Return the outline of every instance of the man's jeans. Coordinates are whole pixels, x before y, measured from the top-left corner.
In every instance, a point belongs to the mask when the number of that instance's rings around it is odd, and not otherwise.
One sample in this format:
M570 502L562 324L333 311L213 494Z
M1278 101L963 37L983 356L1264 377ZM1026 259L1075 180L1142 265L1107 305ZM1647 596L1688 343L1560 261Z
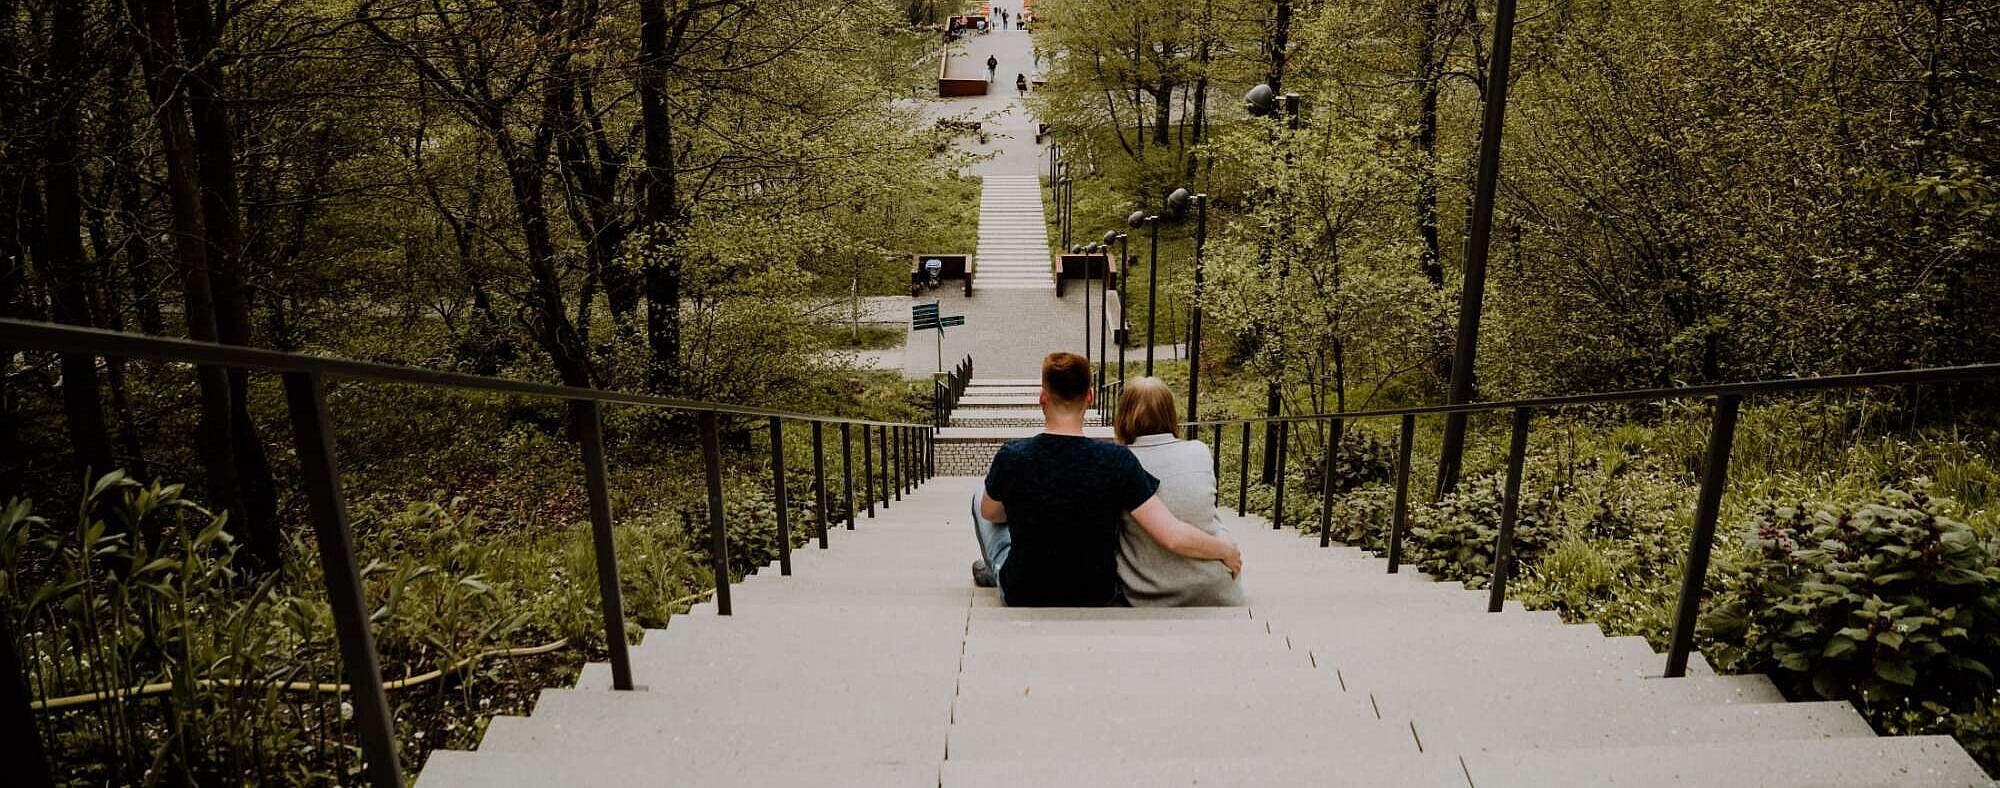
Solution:
M976 536L985 562L996 582L996 587L1004 603L1004 587L999 584L1001 569L1011 552L1011 532L1007 525L988 521L981 514L981 499L984 493L982 489L973 495L971 501L971 514Z

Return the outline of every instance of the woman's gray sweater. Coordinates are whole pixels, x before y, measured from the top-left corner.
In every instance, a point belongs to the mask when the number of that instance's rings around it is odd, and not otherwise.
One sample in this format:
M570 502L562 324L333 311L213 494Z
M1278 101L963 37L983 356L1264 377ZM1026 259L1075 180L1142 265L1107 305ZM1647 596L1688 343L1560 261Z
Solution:
M1118 572L1127 599L1134 606L1238 606L1246 603L1239 583L1220 561L1192 559L1175 554L1158 544L1128 513L1120 537ZM1199 441L1183 441L1164 433L1137 437L1129 447L1147 471L1159 481L1158 496L1175 517L1213 535L1229 538L1215 507L1216 483L1209 448Z

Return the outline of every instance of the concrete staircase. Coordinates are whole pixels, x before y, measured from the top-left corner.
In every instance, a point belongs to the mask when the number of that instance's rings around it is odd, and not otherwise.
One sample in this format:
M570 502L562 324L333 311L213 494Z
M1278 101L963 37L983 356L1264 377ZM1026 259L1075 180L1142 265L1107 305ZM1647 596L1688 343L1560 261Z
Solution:
M1966 786L1991 784L1973 761L1948 737L1877 737L1846 703L1786 703L1762 676L1713 676L1702 662L1688 679L1655 679L1663 660L1638 638L1605 638L1594 625L1565 625L1551 612L1484 613L1484 594L1407 573L1387 576L1374 558L1350 549L1325 549L1254 519L1228 518L1246 554L1246 609L1010 609L966 577L974 547L966 507L979 479L943 477L835 539L831 550L801 549L791 578L769 568L734 588L735 616L719 617L708 603L648 634L632 654L638 691L611 692L607 665L588 665L575 688L544 691L531 717L495 717L477 752L434 751L421 775L421 787L668 784L959 787L1386 785L1477 787L1576 785Z
M986 175L983 179L974 286L975 292L983 290L1054 290L1053 263L1047 240L1039 175Z
M951 414L949 425L938 432L939 474L983 477L997 449L1007 441L1038 434L1045 422L1038 405L1039 380L1030 378L1005 378L983 379L975 377ZM1089 426L1085 434L1106 439L1113 437L1110 427ZM1100 413L1093 409L1086 412L1086 424L1098 425Z

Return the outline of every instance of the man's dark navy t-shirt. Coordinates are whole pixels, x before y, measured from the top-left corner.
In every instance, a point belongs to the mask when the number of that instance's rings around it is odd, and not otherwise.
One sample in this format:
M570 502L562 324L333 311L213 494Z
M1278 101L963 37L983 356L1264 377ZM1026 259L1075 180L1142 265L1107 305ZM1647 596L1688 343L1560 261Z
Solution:
M1101 606L1113 603L1118 591L1116 558L1123 514L1138 508L1155 494L1158 484L1126 447L1092 438L1045 433L1006 443L997 453L984 483L988 496L1004 506L1012 543L1011 553L1001 568L1000 585L1009 606Z

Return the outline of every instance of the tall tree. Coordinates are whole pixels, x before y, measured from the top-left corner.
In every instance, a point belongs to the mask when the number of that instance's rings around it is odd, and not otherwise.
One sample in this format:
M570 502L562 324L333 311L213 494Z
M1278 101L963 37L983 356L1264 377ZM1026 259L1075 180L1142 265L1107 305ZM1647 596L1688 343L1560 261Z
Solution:
M96 278L85 256L83 245L81 166L77 145L79 104L85 100L92 77L84 65L85 53L91 49L84 28L84 4L59 3L52 9L48 72L44 82L52 91L48 100L43 137L43 219L45 223L45 277L52 285L55 319L77 326L94 326L90 289ZM115 467L103 412L96 357L86 354L64 354L61 359L64 410L74 456L92 474L103 474Z

